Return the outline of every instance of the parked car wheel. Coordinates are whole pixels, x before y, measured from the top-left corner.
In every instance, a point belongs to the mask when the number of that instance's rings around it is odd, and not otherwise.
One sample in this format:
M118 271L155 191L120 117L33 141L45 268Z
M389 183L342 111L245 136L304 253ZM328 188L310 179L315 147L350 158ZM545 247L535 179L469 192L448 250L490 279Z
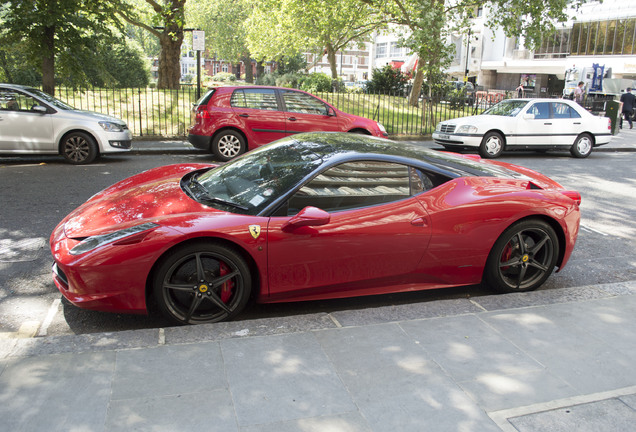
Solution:
M241 134L232 130L228 130L220 132L216 135L212 143L212 151L218 160L224 162L231 160L246 151L246 145L245 140Z
M74 132L65 136L62 141L61 150L63 157L70 163L79 165L84 164L88 164L94 161L99 154L97 145L93 137L83 132Z
M575 141L570 150L572 155L577 158L584 158L588 157L591 153L593 148L593 139L589 134L583 133L577 137Z
M534 290L539 286L550 276L557 260L559 249L557 237L553 228L545 222L538 220L526 220L515 224L508 228L496 241L489 255L484 272L484 280L490 286L500 292L518 292Z
M246 305L249 299L251 290L251 277L248 266L240 255L230 248L210 243L194 243L176 250L160 264L153 278L153 292L159 311L166 317L175 323L184 324L210 323L230 319L240 312Z
M482 157L489 159L496 158L500 156L504 149L504 138L500 133L496 132L488 132L484 137L479 148L479 152Z

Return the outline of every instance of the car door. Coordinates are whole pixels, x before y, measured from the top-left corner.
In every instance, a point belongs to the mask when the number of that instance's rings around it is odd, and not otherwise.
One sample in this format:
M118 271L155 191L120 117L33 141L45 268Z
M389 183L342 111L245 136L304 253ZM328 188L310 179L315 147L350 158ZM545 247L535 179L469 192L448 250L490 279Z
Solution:
M23 153L42 152L57 153L57 144L54 138L51 114L34 110L35 106L45 106L42 102L28 95L13 89L0 88L0 151L12 153Z
M566 103L562 102L551 102L552 112L552 120L554 128L553 140L553 144L558 145L572 145L578 135L583 129L581 115L572 107Z
M518 117L517 129L516 133L517 137L516 141L516 145L552 145L552 135L554 132L554 127L550 112L550 102L533 102L522 115ZM533 119L523 114L534 114Z
M234 91L231 97L231 106L237 117L237 122L248 137L249 149L277 140L286 136L285 127L285 114L280 110L275 90L273 89L255 88L248 88L244 89L238 89Z
M427 212L414 195L423 190L416 187L414 168L392 163L359 162L341 164L322 173L296 192L286 203L287 216L278 216L270 218L268 230L268 269L269 295L273 299L293 293L305 299L316 298L328 294L332 296L375 293L383 287L392 283L398 285L407 283L420 262L431 235ZM305 213L311 210L328 214L328 222L313 226L302 226L307 220Z
M282 90L281 95L283 100L286 119L286 131L287 135L292 135L298 133L316 131L340 131L338 118L332 108L320 100L306 93L290 90Z

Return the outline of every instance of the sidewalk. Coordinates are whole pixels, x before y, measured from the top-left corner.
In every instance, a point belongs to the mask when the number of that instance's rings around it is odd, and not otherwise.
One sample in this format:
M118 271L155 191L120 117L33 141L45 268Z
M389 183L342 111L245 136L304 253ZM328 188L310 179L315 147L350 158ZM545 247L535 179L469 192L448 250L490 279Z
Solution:
M436 301L375 308L206 325L74 336L0 340L0 414L2 431L123 431L360 432L413 431L514 432L554 431L559 432L636 431L636 281L624 283Z
M205 154L206 152L195 148L186 140L170 140L134 139L132 145L132 151L140 153L198 153ZM626 129L622 129L612 140L609 144L594 148L594 152L598 151L607 152L628 152L636 151L636 129L628 129L629 125L625 122ZM421 145L435 149L443 150L443 147L434 143L430 137L423 137L421 139L398 140L398 142L407 142Z

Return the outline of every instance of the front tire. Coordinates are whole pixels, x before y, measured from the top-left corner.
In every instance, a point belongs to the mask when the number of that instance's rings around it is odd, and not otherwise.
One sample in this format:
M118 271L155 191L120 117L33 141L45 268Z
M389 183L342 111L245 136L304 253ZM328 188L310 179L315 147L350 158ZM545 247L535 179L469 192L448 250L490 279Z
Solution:
M80 165L92 163L96 159L99 154L96 142L93 137L83 132L72 132L64 137L60 146L60 151L63 157L71 164Z
M587 158L591 154L593 147L593 139L588 133L583 133L577 137L575 141L570 150L573 157L580 158Z
M499 157L502 153L504 149L504 138L500 133L496 132L488 132L483 138L479 148L479 153L481 157L487 159L491 159Z
M245 140L241 134L232 130L228 130L218 133L214 138L212 144L212 152L219 161L226 162L238 156L246 151L246 145Z
M233 249L216 244L206 243L194 243L179 248L162 261L154 275L152 282L152 292L158 308L165 317L178 324L192 324L211 323L231 319L241 312L248 302L251 292L251 274L245 260Z
M556 234L553 228L545 222L538 220L526 220L514 224L504 231L494 245L489 255L484 272L484 282L496 290L502 292L516 292L531 291L542 285L552 272L555 266L559 252L559 246Z

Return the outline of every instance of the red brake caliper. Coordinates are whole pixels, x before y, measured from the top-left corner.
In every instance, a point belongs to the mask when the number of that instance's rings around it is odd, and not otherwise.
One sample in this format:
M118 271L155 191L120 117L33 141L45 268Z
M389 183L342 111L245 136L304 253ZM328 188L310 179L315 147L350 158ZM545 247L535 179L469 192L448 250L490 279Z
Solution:
M232 293L233 283L230 279L222 285L221 290L221 299L224 303L228 303ZM221 277L231 272L228 267L225 263L221 262L220 267L219 273Z

